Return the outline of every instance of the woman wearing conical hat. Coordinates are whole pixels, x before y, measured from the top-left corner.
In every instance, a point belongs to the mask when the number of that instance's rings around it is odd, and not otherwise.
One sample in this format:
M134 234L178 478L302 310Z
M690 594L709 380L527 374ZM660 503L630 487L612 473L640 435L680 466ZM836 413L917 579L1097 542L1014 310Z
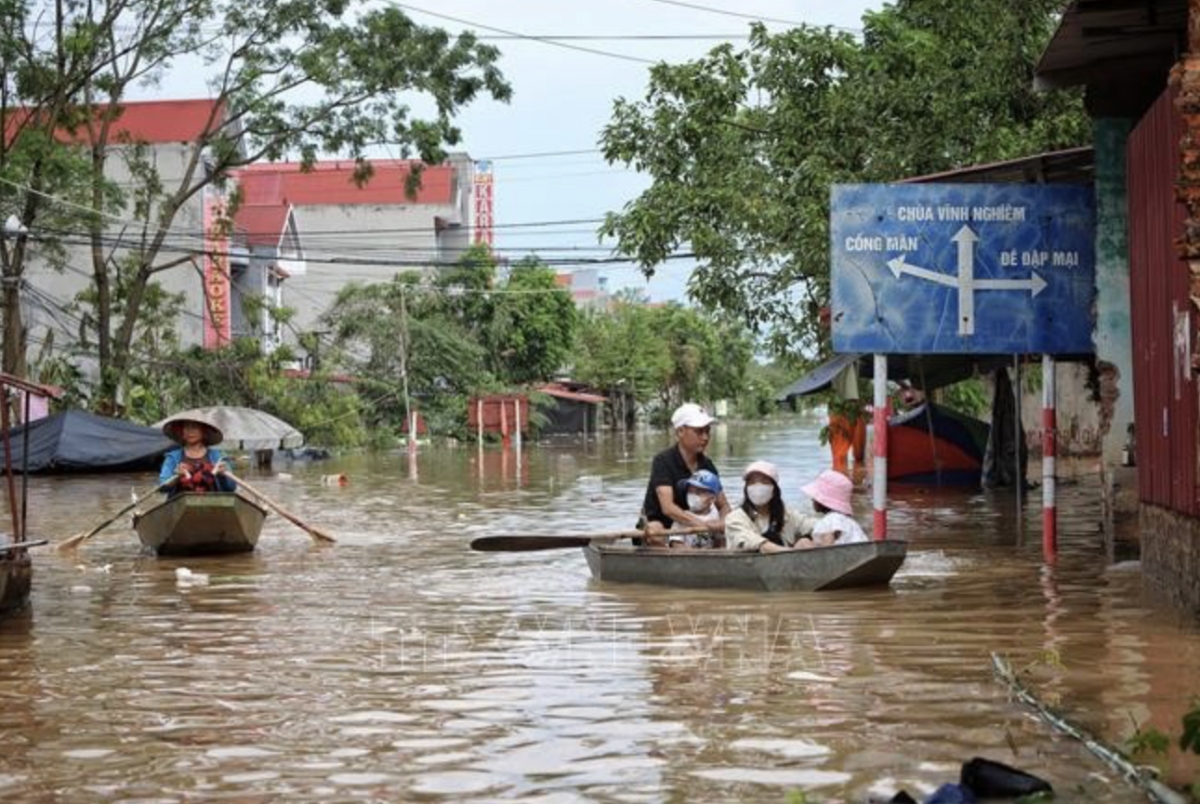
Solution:
M236 490L236 482L226 474L227 468L220 450L214 447L223 440L223 434L218 428L208 422L190 418L173 418L167 420L162 427L164 434L179 444L179 448L169 451L165 456L159 479L160 485L176 478L169 490L170 495L185 492L199 493L220 491L229 492Z

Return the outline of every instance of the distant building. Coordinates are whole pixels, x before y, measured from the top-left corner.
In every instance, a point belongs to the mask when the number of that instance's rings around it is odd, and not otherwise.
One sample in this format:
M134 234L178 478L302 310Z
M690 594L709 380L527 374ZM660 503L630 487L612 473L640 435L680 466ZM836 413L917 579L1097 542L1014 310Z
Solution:
M135 148L144 147L147 162L154 169L168 194L185 179L202 137L225 112L215 101L205 99L124 103L110 134L105 178L120 187L129 189L134 181L129 162ZM191 256L177 265L156 275L154 279L166 292L185 296L185 309L174 325L183 346L205 343L205 327L222 332L228 323L228 311L235 305L226 290L215 320L202 267L201 244L206 242L206 216L218 207L219 192L214 188L188 198L174 216L169 237L159 259L160 263ZM68 240L60 272L36 248L26 270L22 312L30 334L31 360L43 344L51 343L58 352L78 342L82 327L80 314L64 310L82 290L94 287L91 251L82 233ZM108 255L118 259L138 244L142 227L133 218L131 205L106 219L104 242ZM74 135L63 133L63 140L86 145L82 131Z
M243 204L235 213L233 243L230 249L229 259L233 297L243 299L257 297L263 303L253 308L244 303L232 305L231 333L234 338L259 337L264 352L275 351L283 342L283 328L271 309L284 307L283 289L284 279L305 273L304 254L298 231L293 207L285 200L275 204Z
M568 272L556 273L556 284L569 290L577 308L586 309L607 309L611 300L607 290L607 278L601 275L598 269L589 268Z
M256 164L238 173L244 204L260 208L290 204L298 236L305 244L303 261L290 266L283 302L296 311L290 329L299 333L319 328L318 319L330 307L340 290L350 283L390 282L398 273L433 270L440 265L454 263L472 243L472 196L474 163L463 154L455 154L444 164L424 166L416 194L409 194L407 182L417 161L372 160L373 175L361 186L355 182L355 161L319 161L306 171L297 163Z

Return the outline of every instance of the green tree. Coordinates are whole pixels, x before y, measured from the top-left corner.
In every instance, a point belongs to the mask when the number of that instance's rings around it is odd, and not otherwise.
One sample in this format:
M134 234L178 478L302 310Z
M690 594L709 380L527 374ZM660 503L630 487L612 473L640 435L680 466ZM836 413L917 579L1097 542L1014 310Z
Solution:
M736 397L742 392L753 352L753 341L742 326L722 321L701 311L675 304L656 307L626 298L619 299L611 311L591 312L584 316L577 341L574 376L611 394L628 394L638 403L655 402L660 410L668 410L683 401L707 401Z
M488 335L488 343L494 356L496 373L507 382L517 384L548 380L564 365L571 353L576 332L578 316L571 294L556 283L554 271L534 258L526 258L513 267L494 304L494 312Z
M379 6L353 0L278 0L260 5L227 0L118 0L106 3L55 3L48 17L55 24L53 37L32 20L44 11L36 0L5 0L21 23L0 27L0 51L15 58L3 89L4 101L36 111L41 142L63 130L87 158L81 181L90 192L86 205L93 213L86 231L94 286L101 399L113 399L131 368L131 346L151 281L165 270L193 270L196 249L179 247L178 214L207 188L222 185L234 170L257 161L295 157L308 164L324 151L358 160L357 179L370 180L369 147L390 143L405 157L414 152L427 162L437 162L461 138L452 118L482 91L506 101L511 91L495 65L499 52L468 33L453 39L444 31L415 24L395 6ZM214 112L185 151L180 177L167 179L148 156L120 134L121 105L134 85L166 77L184 57L202 59L210 73ZM62 182L36 181L38 174L29 172L7 203L28 210L29 196L60 195ZM127 159L133 185L117 193L107 178L113 158ZM103 213L120 215L128 223L116 237ZM422 97L430 116L414 117L410 105L414 97ZM22 220L36 235L37 213L22 213ZM6 353L25 349L6 340Z
M690 249L699 261L688 291L701 304L733 313L766 334L778 353L813 351L826 341L816 313L828 301L830 185L839 182L879 182L1086 143L1090 132L1078 93L1034 93L1031 71L1062 10L1059 0L901 0L865 16L862 39L831 30L802 27L774 35L755 24L745 50L724 44L695 62L651 67L649 89L641 101L619 99L602 137L605 156L649 174L653 184L620 212L610 213L600 230L650 273L673 253Z
M671 357L667 346L656 327L656 315L654 310L639 303L626 300L617 300L611 312L590 311L583 316L576 349L576 361L573 374L577 379L614 394L627 393L638 402L650 399L662 388L671 369Z
M344 288L322 320L332 330L332 346L326 353L326 366L351 375L371 401L367 413L369 424L397 429L406 417L403 390L407 373L407 387L431 427L446 432L466 423L456 412L465 409L466 396L495 384L486 367L486 352L462 324L446 312L441 293L420 287L416 273L398 276L393 282L367 285L354 284Z

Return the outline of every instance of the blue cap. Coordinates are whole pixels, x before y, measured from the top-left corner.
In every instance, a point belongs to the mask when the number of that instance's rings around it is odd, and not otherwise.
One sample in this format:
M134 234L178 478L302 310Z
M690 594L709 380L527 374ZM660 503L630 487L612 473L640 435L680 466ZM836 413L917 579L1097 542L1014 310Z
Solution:
M699 488L714 495L720 494L722 490L722 486L718 476L711 471L702 469L697 472L687 480L687 485Z

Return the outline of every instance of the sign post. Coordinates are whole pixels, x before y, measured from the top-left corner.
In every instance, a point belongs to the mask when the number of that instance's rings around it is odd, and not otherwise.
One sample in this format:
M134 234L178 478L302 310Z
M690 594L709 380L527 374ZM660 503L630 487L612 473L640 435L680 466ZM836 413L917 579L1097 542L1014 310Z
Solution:
M1047 560L1056 551L1054 408L1054 355L1093 353L1094 245L1094 205L1092 188L1084 185L1009 184L907 184L903 185L834 185L831 196L831 286L833 351L875 354L875 429L876 433L875 530L877 539L886 528L886 387L886 354L1044 355L1043 528Z

